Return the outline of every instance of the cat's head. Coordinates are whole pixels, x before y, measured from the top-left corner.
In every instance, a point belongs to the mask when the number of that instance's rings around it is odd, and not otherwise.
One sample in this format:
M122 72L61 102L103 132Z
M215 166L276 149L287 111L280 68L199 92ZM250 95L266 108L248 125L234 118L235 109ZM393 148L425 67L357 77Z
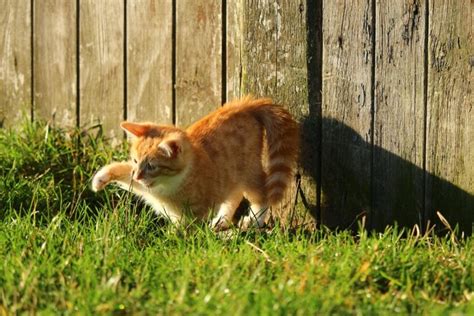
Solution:
M132 137L131 156L131 160L133 164L133 179L148 187L152 187L164 181L179 175L184 171L189 164L192 158L192 152L190 143L185 132L182 130L172 126L161 126L150 123L140 123L122 122L121 127Z

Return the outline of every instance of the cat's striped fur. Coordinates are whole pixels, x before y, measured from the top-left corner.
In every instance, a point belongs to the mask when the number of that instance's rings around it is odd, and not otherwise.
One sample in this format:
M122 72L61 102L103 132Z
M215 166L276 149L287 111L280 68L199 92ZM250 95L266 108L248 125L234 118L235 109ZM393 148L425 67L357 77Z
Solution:
M293 176L297 160L299 144L299 127L286 109L273 103L270 99L256 99L248 97L227 104L203 118L185 130L170 126L162 126L149 123L134 123L124 122L121 126L132 136L131 161L111 164L102 168L93 179L93 190L100 190L110 182L116 182L124 188L131 188L137 194L143 197L158 212L167 214L175 222L182 218L185 207L194 218L203 219L213 216L212 225L217 229L225 229L232 221L235 211L244 196L251 203L251 213L240 222L245 227L252 224L262 225L265 219L265 212L268 207L277 203L281 200Z

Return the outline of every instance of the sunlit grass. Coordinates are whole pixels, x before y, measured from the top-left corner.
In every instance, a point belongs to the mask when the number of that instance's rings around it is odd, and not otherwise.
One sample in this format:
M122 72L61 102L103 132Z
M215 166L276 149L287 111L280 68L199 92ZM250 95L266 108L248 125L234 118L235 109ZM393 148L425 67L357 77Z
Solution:
M70 313L88 314L109 313L246 315L251 314L391 314L395 312L439 314L454 312L474 314L473 258L474 252L473 238L458 240L452 235L439 237L387 229L383 234L332 232L323 229L313 232L275 228L267 232L235 233L231 238L222 238L202 224L176 228L156 218L151 211L122 191L111 189L96 195L90 191L90 178L95 170L108 161L126 156L125 147L112 150L102 138L85 134L78 140L78 133L48 128L40 124L28 124L19 132L0 131L1 180L0 185L0 312L19 313L41 312L45 314Z

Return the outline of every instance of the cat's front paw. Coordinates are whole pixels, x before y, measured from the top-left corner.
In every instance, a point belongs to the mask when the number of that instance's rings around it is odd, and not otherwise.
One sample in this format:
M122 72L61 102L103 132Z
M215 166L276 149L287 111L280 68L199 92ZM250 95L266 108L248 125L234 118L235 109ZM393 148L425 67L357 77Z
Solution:
M102 190L111 180L111 176L106 168L101 168L95 175L92 181L92 190L95 192Z

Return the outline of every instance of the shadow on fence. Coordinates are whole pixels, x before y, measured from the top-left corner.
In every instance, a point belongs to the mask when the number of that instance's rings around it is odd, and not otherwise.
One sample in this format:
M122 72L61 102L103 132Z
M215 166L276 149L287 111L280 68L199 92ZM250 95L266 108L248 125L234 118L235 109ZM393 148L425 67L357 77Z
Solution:
M436 230L445 229L445 225L441 223L436 213L438 211L445 217L452 227L459 225L460 230L471 235L474 218L474 196L461 188L439 177L428 172L408 161L378 146L373 146L362 138L358 133L348 126L333 119L323 118L321 122L327 132L322 136L326 138L322 147L321 170L318 170L318 157L313 153L314 148L303 145L309 143L303 140L302 157L314 157L310 159L302 159L302 167L306 174L310 175L316 183L322 183L322 192L319 204L322 224L332 228L357 228L356 221L362 216L367 215L372 228L383 230L386 225L397 223L404 227L412 227L417 224L424 228L427 221L436 225ZM374 200L384 201L384 196L375 197L372 189L373 185L385 185L376 179L371 180L369 165L372 154L384 161L390 161L390 167L394 170L387 170L387 174L398 172L405 172L410 176L402 179L406 179L406 183L400 183L394 188L384 188L389 198L394 196L399 203L392 204L374 203ZM314 133L315 122L314 117L306 117L302 124L302 135ZM352 159L357 159L362 162L366 162L368 166L355 169ZM443 196L430 196L431 188L437 188L436 192L443 192ZM425 180L418 183L412 179L418 179Z
M428 221L439 229L446 227L440 221L436 213L440 212L452 226L459 225L460 230L471 235L474 218L474 196L457 186L378 146L372 144L370 139L366 140L356 131L342 122L331 118L323 117L322 104L323 78L323 1L306 1L307 41L307 79L309 114L301 120L302 135L301 166L305 174L309 175L317 186L316 205L307 205L317 222L332 228L357 228L357 220L367 215L369 227L378 230L383 230L385 226L397 222L400 226L411 227L417 224L425 228Z

